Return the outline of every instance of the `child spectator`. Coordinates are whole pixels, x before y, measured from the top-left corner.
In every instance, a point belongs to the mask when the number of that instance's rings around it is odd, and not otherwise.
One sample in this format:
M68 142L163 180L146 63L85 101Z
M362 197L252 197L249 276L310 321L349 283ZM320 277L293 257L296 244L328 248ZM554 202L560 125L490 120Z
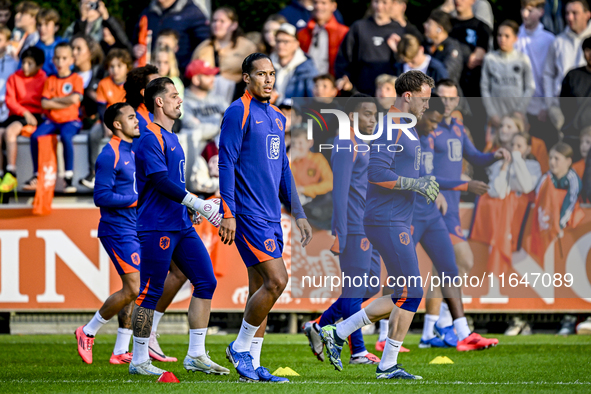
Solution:
M525 133L525 126L521 117L513 115L514 116L504 116L501 120L501 125L495 134L492 143L487 146L485 152L494 151L498 150L501 146L511 151L512 147L512 139L515 134L521 133ZM544 141L536 137L530 136L531 153L539 163L543 173L547 172L549 168L548 160L548 152Z
M96 92L97 111L100 119L102 121L106 109L115 103L125 101L126 93L124 87L127 74L132 68L132 61L131 56L128 51L118 48L114 48L108 54L105 61L105 67L109 75L101 80L98 84ZM86 177L80 180L80 183L90 189L94 189L95 167L95 163L98 156L102 138L112 136L111 131L101 123L95 123L89 132L88 141L88 151L89 173Z
M289 154L291 142L291 133L292 125L300 125L301 121L301 116L297 113L293 107L293 102L290 100L286 100L278 107L286 118L285 126L284 130L285 136L284 135L285 140L286 152Z
M421 44L416 36L409 34L405 34L398 44L398 54L403 61L394 64L393 71L396 76L411 70L418 70L434 79L435 83L448 78L448 74L444 65L438 60L424 53L424 48Z
M13 40L12 45L14 52L12 54L14 58L18 58L21 52L27 49L28 47L36 45L39 39L39 33L37 30L37 26L36 17L40 10L39 4L26 0L18 4L15 9L15 26L12 38Z
M573 164L572 167L579 177L579 178L583 179L583 175L585 170L585 165L586 159L591 148L591 126L588 126L582 130L580 134L580 144L579 146L582 159Z
M463 69L464 61L460 44L456 39L449 37L452 27L450 16L446 13L440 10L434 10L430 15L426 22L423 24L425 35L428 40L428 45L425 46L426 52L444 64L449 76L454 82L459 83L461 74Z
M488 192L491 197L503 199L512 191L522 194L527 194L534 190L542 174L540 165L531 153L531 138L526 132L519 132L513 135L511 142L512 157L510 161L506 160L498 161L488 168L489 184L490 188Z
M388 111L394 103L396 96L395 84L397 77L390 75L386 74L382 74L377 77L375 82L376 88L376 92L375 94L379 105L378 112Z
M516 22L508 20L499 25L497 37L499 49L486 55L484 60L480 85L482 95L489 119L493 127L498 127L503 116L515 113L525 114L529 101L535 90L535 82L533 77L531 64L527 56L514 48L517 38L519 27Z
M98 119L98 107L96 99L97 95L98 84L103 77L104 71L102 66L104 57L101 47L97 42L88 36L79 35L74 37L71 43L73 49L74 67L74 71L83 79L84 93L81 105L83 126L84 129L89 129L95 124Z
M157 47L156 51L154 54L154 63L158 69L160 77L169 77L173 82L182 100L184 97L184 85L180 78L180 74L176 57L173 48L166 46Z
M581 181L575 171L571 168L572 164L573 148L569 145L562 142L553 146L550 152L550 171L543 176L536 188L535 206L531 209L533 214L530 234L524 242L524 246L527 252L539 262L542 258L551 242L563 236L564 229L568 226L572 228L576 227L584 215L579 207L578 200L580 191L582 187Z
M314 85L313 90L313 95L317 101L329 103L338 95L338 90L337 90L334 77L330 74L323 74L313 78Z
M45 64L43 65L43 69L47 76L54 75L57 71L52 61L55 47L61 42L65 41L63 38L54 36L59 31L60 15L55 9L42 9L37 16L37 24L39 35L39 40L35 46L43 50L45 57Z
M247 39L242 36L242 31L239 25L237 12L232 7L220 7L213 14L211 24L211 37L200 44L193 53L192 60L200 59L220 69L221 76L234 82L238 83L242 81L242 62L245 57L256 51L256 46Z
M37 186L38 158L38 138L45 135L54 134L59 134L62 142L65 168L64 180L66 184L65 193L76 193L76 187L72 185L73 175L74 155L73 138L79 131L82 125L78 114L84 91L83 79L78 75L70 70L74 63L72 46L68 43L61 43L56 46L54 53L54 62L58 74L48 77L44 84L41 104L43 109L47 111L47 120L39 125L31 137L31 150L34 175L24 186L24 190L36 190Z
M262 36L263 34L263 42L265 47L264 54L270 55L274 51L276 43L275 40L275 35L281 24L288 22L282 15L276 14L271 14L267 19L263 27Z
M0 184L0 193L8 193L17 187L16 161L17 157L17 137L22 131L23 135L27 126L27 136L31 135L38 125L42 123L43 110L41 104L42 95L46 74L41 68L44 63L44 55L42 50L34 46L24 51L21 56L22 68L8 78L6 85L6 102L10 115L4 124L5 128L0 129L0 146L3 131L5 136L8 163L6 167L7 172ZM2 168L2 154L0 154L0 168Z
M329 229L331 224L332 210L332 201L333 175L329 163L322 153L314 153L309 150L315 142L307 139L307 130L302 127L293 127L291 135L290 155L291 161L291 168L298 195L310 222L316 227L324 229Z
M548 147L556 143L557 133L544 130L547 108L544 97L543 73L546 56L555 39L555 35L544 29L540 21L544 13L545 0L521 0L521 14L523 22L519 29L518 38L516 45L516 49L528 56L532 67L532 72L535 83L535 91L527 109L528 122L531 126L530 133L536 137L542 138Z
M332 191L332 184L333 178L329 163L322 154L310 152L310 149L313 145L313 140L307 140L307 130L298 127L292 130L291 141L291 168L294 175L294 179L297 189L299 195L307 197L310 200Z
M8 52L9 41L11 37L11 33L9 29L3 26L0 26L0 123L6 121L9 115L5 102L6 88L6 82L11 75L18 69L18 63Z

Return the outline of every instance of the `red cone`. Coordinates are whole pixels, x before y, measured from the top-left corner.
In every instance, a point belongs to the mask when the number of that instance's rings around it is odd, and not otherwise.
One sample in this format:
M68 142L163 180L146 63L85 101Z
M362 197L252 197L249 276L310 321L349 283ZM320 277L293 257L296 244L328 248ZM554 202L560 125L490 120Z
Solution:
M171 372L164 372L159 378L157 382L162 383L180 383L180 382L176 376Z

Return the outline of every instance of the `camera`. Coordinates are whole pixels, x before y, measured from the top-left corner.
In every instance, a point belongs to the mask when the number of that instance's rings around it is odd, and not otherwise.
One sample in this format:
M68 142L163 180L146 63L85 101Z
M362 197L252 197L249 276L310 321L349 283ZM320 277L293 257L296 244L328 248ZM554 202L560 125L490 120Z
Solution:
M99 2L97 1L92 1L88 3L88 5L90 10L98 10Z

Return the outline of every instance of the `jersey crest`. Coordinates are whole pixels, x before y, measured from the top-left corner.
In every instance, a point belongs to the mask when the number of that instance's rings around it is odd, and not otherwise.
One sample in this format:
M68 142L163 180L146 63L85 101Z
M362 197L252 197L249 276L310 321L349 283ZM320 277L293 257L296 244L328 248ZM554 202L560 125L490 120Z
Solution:
M270 134L271 135L268 135L266 140L267 144L267 155L268 159L273 160L277 160L280 156L280 138L279 136Z
M274 252L276 248L275 243L276 242L272 239L268 239L264 242L265 248L268 252Z
M447 141L448 147L448 157L450 161L454 162L461 161L463 157L462 156L462 144L460 140L456 139L450 139Z
M405 246L409 244L410 242L410 237L408 233L404 232L399 234L399 237L401 244L405 245Z
M369 242L368 238L363 238L361 241L360 247L362 251L366 251L368 250L370 246L370 242Z
M161 237L160 239L159 246L160 246L162 250L167 250L170 245L170 238L168 237Z

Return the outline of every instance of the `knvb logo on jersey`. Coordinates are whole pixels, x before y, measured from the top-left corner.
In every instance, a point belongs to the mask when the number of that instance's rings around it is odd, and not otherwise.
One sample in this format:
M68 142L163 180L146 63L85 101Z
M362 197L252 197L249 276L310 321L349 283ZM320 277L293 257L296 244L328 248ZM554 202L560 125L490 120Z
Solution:
M409 130L417 125L417 118L413 115L409 113L395 112L387 112L386 125L384 128L384 113L378 113L378 122L377 127L373 134L369 135L364 134L359 131L359 114L354 112L353 129L355 136L363 141L369 142L374 141L381 137L385 127L388 141L395 142L391 144L374 144L378 150L382 149L386 149L390 152L402 152L403 146L395 141L398 137L399 132L394 132L394 130L402 131L405 136L414 141L419 139ZM322 114L332 114L336 116L338 120L338 138L341 140L347 140L351 138L351 123L348 115L343 111L335 109L321 109L319 114L319 112L309 108L304 108L304 114L310 117L307 121L307 139L312 141L313 137L314 121L323 133L329 132L327 122ZM363 153L369 151L369 145L361 144L354 147L355 151ZM335 149L335 144L319 144L320 153L324 150L330 150ZM394 119L399 119L404 118L406 123L400 122L395 122Z

